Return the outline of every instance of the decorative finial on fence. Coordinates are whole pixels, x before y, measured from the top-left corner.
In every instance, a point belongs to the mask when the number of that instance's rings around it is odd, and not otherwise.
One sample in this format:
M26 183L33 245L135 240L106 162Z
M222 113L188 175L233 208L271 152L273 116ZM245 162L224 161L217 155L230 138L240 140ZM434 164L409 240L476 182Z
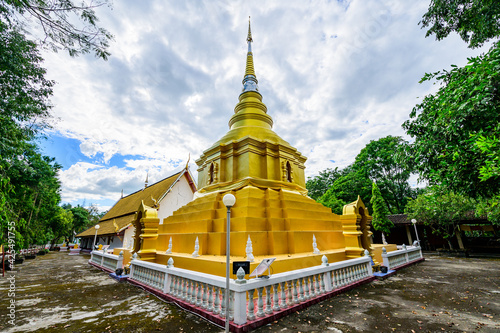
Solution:
M198 236L195 241L194 252L192 253L192 257L197 257L201 256L199 254L199 241Z
M406 250L407 248L405 244L402 245L403 250Z
M137 260L138 255L136 254L138 253L134 253L132 256L132 260Z
M167 268L171 268L174 267L174 262L173 258L170 257L167 262Z
M253 262L254 260L253 250L252 243L250 236L251 235L248 235L248 239L246 245L246 257L248 261Z
M234 282L238 284L243 284L247 282L245 278L245 272L243 268L241 266L237 271L236 276L237 276L237 280Z
M325 255L323 255L321 261L322 259L322 266L329 266L328 259Z
M387 254L387 251L385 247L383 247L382 250L382 254Z
M119 257L122 257L123 259L123 251L120 251L119 253Z
M366 256L370 256L369 252L366 248L364 251L364 255Z
M320 252L317 246L316 238L314 234L313 235L313 244L312 242L313 249L313 253L316 254L320 254Z
M171 254L172 252L172 237L170 237L169 242L168 248L165 253L167 254Z

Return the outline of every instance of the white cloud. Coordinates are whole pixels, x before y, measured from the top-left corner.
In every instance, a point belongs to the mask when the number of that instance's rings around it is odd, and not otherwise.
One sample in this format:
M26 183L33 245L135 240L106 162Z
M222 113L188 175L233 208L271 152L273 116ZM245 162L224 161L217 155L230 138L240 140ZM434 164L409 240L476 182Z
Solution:
M275 124L274 130L308 157L306 175L311 176L328 167L343 167L353 162L354 158L369 141L388 135L404 135L401 125L420 98L437 89L429 84L417 84L423 73L446 68L451 64L464 65L467 57L478 54L481 50L469 50L461 40L452 36L441 42L425 37L425 32L417 24L429 4L425 2L359 0L347 1L280 1L266 2L130 1L115 2L113 11L101 7L98 13L102 22L116 37L111 48L112 57L106 62L87 56L72 59L63 53L45 55L49 78L56 80L54 114L59 117L58 132L81 141L80 151L89 158L100 158L94 166L77 163L61 174L65 200L116 198L123 186L135 191L141 187L146 169L162 178L190 153L193 161L228 130L227 124L240 92L245 63L247 22L248 15L252 16L254 60L261 93ZM110 160L117 155L143 156L140 158L127 158L123 167L110 165Z

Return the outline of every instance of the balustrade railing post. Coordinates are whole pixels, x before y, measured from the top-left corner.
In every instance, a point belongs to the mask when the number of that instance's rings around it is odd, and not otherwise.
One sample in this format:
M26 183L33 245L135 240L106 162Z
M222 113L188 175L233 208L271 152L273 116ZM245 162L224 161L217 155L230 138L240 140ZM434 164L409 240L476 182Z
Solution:
M366 257L370 258L370 259L367 263L366 266L367 264L367 270L368 276L372 276L373 274L373 272L371 262L372 262L371 259L369 252L368 250L365 250L365 257ZM364 273L363 276L364 278Z
M285 288L286 282L280 282L281 294L281 300L280 305L279 305L281 309L285 309L287 307L286 300L286 295Z
M165 273L165 277L164 281L163 290L162 288L163 293L168 294L170 292L170 288L171 276L168 272L168 269Z
M265 285L266 295L266 308L265 313L268 314L272 314L273 312L271 304L271 285L267 285L266 287Z
M322 274L322 280L324 280L325 290L327 292L332 291L332 283L331 272L329 271Z
M265 315L263 308L263 295L262 297L264 287L259 287L258 289L257 287L258 295L258 308L257 317L264 317Z
M207 284L208 288L207 290L208 296L208 304L207 311L212 312L213 312L214 307L213 306L214 301L213 296L214 298L213 286Z
M120 251L117 262L116 269L122 269L123 267L123 251Z
M222 298L221 307L220 316L221 318L225 318L226 316L226 301L225 303L226 296L225 289L222 289Z
M274 284L273 287L273 311L280 311L279 303L278 288L278 284Z
M389 269L391 269L388 256L387 251L385 247L382 248L382 253L383 265L387 267Z
M248 314L247 316L248 320L252 320L251 321L255 319L254 308L255 308L254 303L253 295L255 290L253 289L252 289L248 291ZM238 304L237 300L235 303Z
M219 293L220 289L217 285L215 288L214 303L213 311L214 315L216 315L220 313L220 297Z
M404 255L405 259L405 263L408 263L409 262L408 253L409 252L405 244L403 244Z

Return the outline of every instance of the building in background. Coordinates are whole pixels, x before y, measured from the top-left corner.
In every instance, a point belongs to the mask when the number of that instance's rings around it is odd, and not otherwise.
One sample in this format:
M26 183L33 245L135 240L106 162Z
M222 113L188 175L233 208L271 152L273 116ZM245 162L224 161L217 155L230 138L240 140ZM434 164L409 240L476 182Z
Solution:
M120 248L132 249L134 245L134 239L136 227L134 224L138 208L143 204L157 209L158 216L161 216L161 221L172 214L176 210L193 200L193 196L196 191L196 186L187 166L183 170L155 183L150 185L146 184L144 188L127 196L121 198L99 221L96 244L109 245L109 249ZM91 250L93 244L96 231L95 227L92 227L75 236L80 239L82 249Z

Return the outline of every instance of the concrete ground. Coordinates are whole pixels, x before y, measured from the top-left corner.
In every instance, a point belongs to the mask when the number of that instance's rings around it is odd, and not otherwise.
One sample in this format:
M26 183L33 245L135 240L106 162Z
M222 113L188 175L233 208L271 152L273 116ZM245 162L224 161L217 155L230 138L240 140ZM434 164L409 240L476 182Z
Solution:
M400 271L390 279L372 282L291 315L253 332L480 332L500 332L500 259L451 258L426 255L426 261ZM71 256L66 253L55 252L29 260L16 267L17 272L7 272L5 278L0 278L0 332L7 332L222 332L220 328L209 323L193 314L184 311L126 283L117 283L106 274L88 265L89 255ZM15 321L9 323L10 281L6 278L15 276Z

